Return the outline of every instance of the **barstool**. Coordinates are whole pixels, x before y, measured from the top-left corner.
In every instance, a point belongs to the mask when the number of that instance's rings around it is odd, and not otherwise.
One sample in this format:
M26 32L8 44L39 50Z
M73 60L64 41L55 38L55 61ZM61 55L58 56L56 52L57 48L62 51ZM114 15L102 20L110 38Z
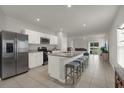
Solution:
M85 51L84 56L86 60L87 65L88 67L89 59L89 54L90 53L86 52Z
M84 56L84 59L86 67L88 66L89 61L89 57L88 56Z
M87 60L85 56L83 56L84 66L86 69L87 65Z
M82 63L81 61L76 59L77 60L72 61L75 63L79 63L80 64L78 68L77 67L78 73L77 72L79 78L81 75L81 69L82 65L81 67Z
M65 65L65 82L66 84L68 80L71 79L73 81L72 84L76 83L75 82L75 79L78 79L81 75L81 70L80 63L75 61L74 61L72 62L71 62ZM78 78L75 78L75 74L77 77ZM68 78L69 78L70 79L68 79Z
M81 62L81 67L83 73L84 70L84 65L85 65L84 61L82 57L76 59Z

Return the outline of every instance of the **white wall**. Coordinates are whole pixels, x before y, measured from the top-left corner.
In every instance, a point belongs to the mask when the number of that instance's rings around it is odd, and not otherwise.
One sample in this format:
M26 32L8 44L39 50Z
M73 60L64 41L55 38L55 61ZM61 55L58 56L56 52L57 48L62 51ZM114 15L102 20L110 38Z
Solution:
M19 33L25 29L29 29L35 31L48 33L49 32L51 32L46 29L44 29L34 24L28 23L24 21L19 20L11 17L6 16L5 18L6 20L6 25L5 29L11 31Z
M100 47L103 46L104 42L107 41L107 34L97 34L95 35L91 35L76 37L70 37L68 40L68 47L70 45L69 42L69 41L73 41L74 48L84 48L88 49L89 46L88 45L89 42L95 41L100 42Z
M66 34L62 32L58 32L58 49L60 49L62 51L67 51L67 35Z
M4 29L5 27L5 16L2 10L0 8L0 30Z
M120 6L120 7L117 13L116 12L116 16L113 22L112 28L109 34L109 56L110 62L112 65L113 66L117 64L118 63L117 56L117 30L116 30L123 22L124 24L124 6Z
M25 29L29 29L35 31L47 33L54 34L55 35L55 33L52 33L54 32L47 30L49 29L45 29L39 26L38 27L34 21L34 24L28 23L30 22L26 22L23 20L24 21L21 20L6 16L0 7L0 29L5 30L6 30L19 33Z

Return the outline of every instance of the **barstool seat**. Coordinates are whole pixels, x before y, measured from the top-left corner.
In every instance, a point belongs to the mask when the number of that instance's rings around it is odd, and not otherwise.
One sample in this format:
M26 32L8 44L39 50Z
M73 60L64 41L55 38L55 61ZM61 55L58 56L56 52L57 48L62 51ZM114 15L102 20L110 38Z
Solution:
M84 57L81 57L76 59L81 62L81 66L82 72L84 71L85 63L84 59L82 58Z
M75 78L76 80L75 75L77 78L78 79L81 75L81 66L79 62L80 61L75 61L77 60L73 61L65 65L65 82L67 83L69 77L72 81L73 79L73 83L72 84L76 83L75 82ZM68 69L69 69L69 70L68 71Z
M83 57L82 56L77 59L83 60Z

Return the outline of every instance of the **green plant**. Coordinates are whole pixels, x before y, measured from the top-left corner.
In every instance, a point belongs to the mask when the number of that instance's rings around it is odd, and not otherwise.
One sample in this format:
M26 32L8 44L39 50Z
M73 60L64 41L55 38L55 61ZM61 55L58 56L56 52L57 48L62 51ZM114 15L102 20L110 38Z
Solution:
M108 51L106 47L101 47L102 54L103 53L108 53Z

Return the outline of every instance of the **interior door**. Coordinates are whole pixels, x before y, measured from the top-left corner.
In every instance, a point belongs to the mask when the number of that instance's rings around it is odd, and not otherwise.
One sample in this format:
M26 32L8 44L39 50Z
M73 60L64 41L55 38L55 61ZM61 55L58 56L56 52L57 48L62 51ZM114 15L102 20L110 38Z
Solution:
M21 34L17 34L17 74L18 74L28 71L28 36L26 35Z

